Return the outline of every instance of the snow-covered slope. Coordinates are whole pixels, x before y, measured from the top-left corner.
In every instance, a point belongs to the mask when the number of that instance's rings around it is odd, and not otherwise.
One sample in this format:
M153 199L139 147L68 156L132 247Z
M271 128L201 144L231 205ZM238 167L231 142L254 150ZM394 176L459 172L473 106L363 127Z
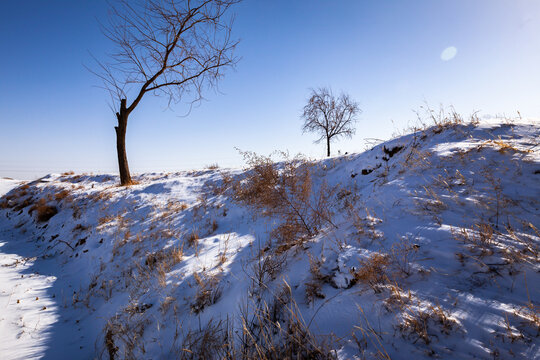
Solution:
M264 162L259 159L258 168L251 172L215 169L171 174L148 174L139 176L135 185L121 189L115 176L51 175L13 190L0 200L0 233L2 258L0 306L1 358L196 358L223 357L225 351L251 358L298 356L302 358L438 358L447 359L540 358L539 338L540 270L537 251L540 244L540 128L538 124L494 124L486 125L444 124L396 138L365 152L298 166L308 171L295 172L298 182L278 177L270 197L268 185L253 186ZM292 161L271 166L286 172Z

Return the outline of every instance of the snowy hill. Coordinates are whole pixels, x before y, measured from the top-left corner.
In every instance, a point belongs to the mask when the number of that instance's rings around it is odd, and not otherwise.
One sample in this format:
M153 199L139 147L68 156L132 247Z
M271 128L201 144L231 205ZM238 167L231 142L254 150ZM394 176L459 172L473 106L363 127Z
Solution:
M311 163L299 158L273 161L245 153L250 170L209 169L171 174L147 174L136 177L137 184L126 188L117 187L117 177L104 175L52 175L14 188L0 199L0 309L0 358L213 358L466 359L540 359L540 265L538 257L540 237L540 125L523 123L463 124L447 122L388 141L365 152ZM2 188L14 185L0 179Z

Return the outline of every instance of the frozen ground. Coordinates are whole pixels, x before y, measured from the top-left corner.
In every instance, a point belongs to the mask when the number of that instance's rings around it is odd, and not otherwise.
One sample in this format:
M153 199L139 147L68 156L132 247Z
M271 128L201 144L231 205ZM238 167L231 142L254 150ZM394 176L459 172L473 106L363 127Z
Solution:
M286 182L271 183L275 188L298 192L271 209L260 204L266 187L251 193L248 186L257 173L238 170L211 169L170 174L147 174L136 177L137 184L124 189L117 186L117 177L104 175L53 175L22 185L12 180L0 180L0 191L8 193L0 200L0 359L50 358L206 358L224 351L223 344L233 344L228 348L260 349L259 358L278 348L286 354L323 358L462 359L540 359L539 332L540 280L538 254L540 239L540 125L534 123L443 124L394 139L365 152L301 165L308 173L311 186L305 185L306 173L296 172L303 185L297 188ZM287 161L272 167L286 172Z

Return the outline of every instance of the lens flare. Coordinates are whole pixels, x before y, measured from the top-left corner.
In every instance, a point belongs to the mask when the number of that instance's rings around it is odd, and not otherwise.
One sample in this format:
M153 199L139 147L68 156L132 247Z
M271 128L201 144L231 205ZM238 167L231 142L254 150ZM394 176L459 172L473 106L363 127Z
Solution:
M440 56L443 61L448 61L452 59L456 56L457 52L457 48L453 46L451 46L446 48L442 51L442 52Z

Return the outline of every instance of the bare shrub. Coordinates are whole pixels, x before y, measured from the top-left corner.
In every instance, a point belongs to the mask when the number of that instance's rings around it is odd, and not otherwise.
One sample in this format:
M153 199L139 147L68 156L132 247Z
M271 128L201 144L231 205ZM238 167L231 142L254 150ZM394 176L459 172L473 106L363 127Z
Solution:
M46 199L42 198L40 200L29 209L29 213L36 211L36 218L38 222L45 222L49 221L52 217L56 215L58 212L57 208L54 206L48 205Z
M392 245L389 253L391 260L392 264L402 273L407 276L410 276L412 272L412 263L416 258L418 252L419 246L411 241L408 237L401 237L400 240Z
M331 222L331 208L330 199L334 191L324 183L317 189L313 189L312 174L312 164L301 158L290 159L286 154L282 154L284 162L277 164L269 157L259 156L251 152L241 152L249 166L243 178L236 181L232 184L234 199L251 207L266 216L276 216L283 221L273 230L272 235L280 244L282 251L299 244L307 239L317 235L323 225Z

